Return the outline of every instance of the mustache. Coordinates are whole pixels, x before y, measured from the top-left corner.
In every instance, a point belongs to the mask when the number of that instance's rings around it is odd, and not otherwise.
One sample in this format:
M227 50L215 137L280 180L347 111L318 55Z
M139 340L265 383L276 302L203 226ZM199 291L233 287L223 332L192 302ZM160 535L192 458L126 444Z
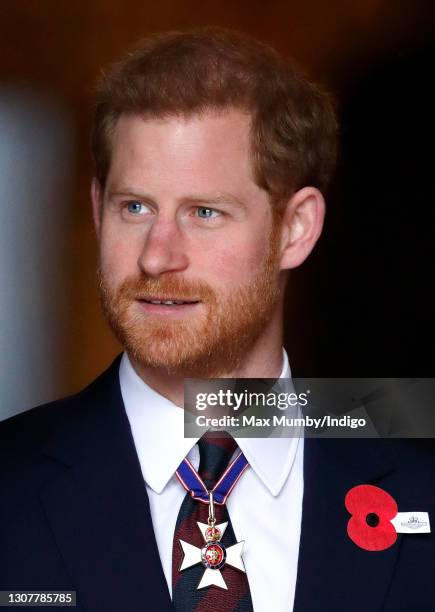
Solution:
M160 278L155 278L144 276L132 276L128 277L117 287L116 291L117 297L130 300L141 299L146 299L150 297L189 301L197 301L213 303L217 301L216 291L211 288L206 282L197 280L190 280L180 277L167 275ZM105 292L108 287L104 274L100 268L97 273L100 289Z

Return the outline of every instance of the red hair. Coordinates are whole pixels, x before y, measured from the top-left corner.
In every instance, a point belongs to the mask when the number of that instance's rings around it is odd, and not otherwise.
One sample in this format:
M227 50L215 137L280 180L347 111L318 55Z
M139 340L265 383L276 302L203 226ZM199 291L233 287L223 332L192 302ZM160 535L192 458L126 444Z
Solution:
M144 39L137 48L122 61L114 65L104 74L99 86L92 137L92 148L98 182L104 186L110 166L111 152L111 135L121 114L137 114L145 117L160 117L177 114L190 115L204 112L209 109L220 110L235 108L248 111L251 115L251 150L254 177L258 185L268 191L273 202L289 198L299 188L310 185L325 191L335 165L337 144L337 123L330 97L306 78L270 47L243 34L214 27L209 27L186 32L170 32L157 34Z

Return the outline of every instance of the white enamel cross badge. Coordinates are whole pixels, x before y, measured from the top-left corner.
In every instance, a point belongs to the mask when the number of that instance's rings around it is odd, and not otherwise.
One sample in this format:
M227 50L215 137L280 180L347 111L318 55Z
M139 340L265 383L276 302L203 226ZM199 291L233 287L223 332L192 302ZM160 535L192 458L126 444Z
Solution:
M224 579L220 570L227 564L245 573L245 568L241 555L244 541L239 542L229 547L225 547L220 541L229 522L225 522L215 526L211 526L205 523L196 522L203 536L205 542L203 547L199 548L179 539L184 555L180 570L181 571L199 563L203 564L205 570L197 588L200 589L211 585L215 585L223 589L228 589Z

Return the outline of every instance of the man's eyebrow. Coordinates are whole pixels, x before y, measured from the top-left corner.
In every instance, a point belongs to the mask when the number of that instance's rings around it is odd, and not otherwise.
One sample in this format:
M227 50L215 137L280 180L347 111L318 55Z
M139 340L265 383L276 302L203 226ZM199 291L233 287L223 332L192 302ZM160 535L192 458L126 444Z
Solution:
M142 193L140 191L132 190L129 188L117 187L108 191L108 198L117 197L121 197L134 198L139 200L143 200L149 202L155 202L154 198L148 194Z
M214 194L195 194L187 196L182 198L182 201L189 203L196 204L207 204L211 205L216 204L233 204L245 208L246 204L240 199L236 196L228 193L218 193Z

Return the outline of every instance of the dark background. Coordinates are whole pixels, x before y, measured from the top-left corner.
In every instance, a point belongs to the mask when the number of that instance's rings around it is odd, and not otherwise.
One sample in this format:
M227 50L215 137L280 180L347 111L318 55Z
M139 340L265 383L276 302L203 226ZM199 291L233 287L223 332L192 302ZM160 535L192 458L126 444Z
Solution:
M435 96L431 81L435 71L434 38L430 29L427 37L416 28L401 40L362 63L349 66L336 86L341 118L341 151L337 174L329 196L329 214L320 244L310 261L294 274L294 285L300 285L302 298L296 304L292 316L299 321L304 321L304 334L296 339L301 351L295 350L295 370L315 376L434 376L434 265L435 189L433 178L435 131ZM287 344L291 346L293 331L288 327Z
M68 175L59 197L69 205L60 245L54 247L51 258L62 272L62 305L56 310L57 332L49 356L33 346L34 362L47 362L49 384L33 394L28 390L25 403L3 408L5 414L79 389L107 365L119 349L100 315L95 280L96 245L91 220L88 192L92 169L88 144L95 81L103 66L119 57L141 37L150 32L211 24L243 30L269 43L295 60L335 95L341 123L341 150L337 174L327 198L328 209L325 232L309 261L292 273L287 303L286 347L295 376L434 376L433 283L435 200L433 176L434 144L434 2L385 0L309 0L292 2L163 0L159 2L94 0L90 2L3 0L0 9L0 90L17 87L50 98L65 114L72 137L71 163L58 171ZM42 313L33 324L44 326L50 335L54 318ZM58 299L59 289L54 282L52 290L41 296L51 304ZM29 351L24 340L16 349L24 354ZM44 277L43 267L36 273Z

